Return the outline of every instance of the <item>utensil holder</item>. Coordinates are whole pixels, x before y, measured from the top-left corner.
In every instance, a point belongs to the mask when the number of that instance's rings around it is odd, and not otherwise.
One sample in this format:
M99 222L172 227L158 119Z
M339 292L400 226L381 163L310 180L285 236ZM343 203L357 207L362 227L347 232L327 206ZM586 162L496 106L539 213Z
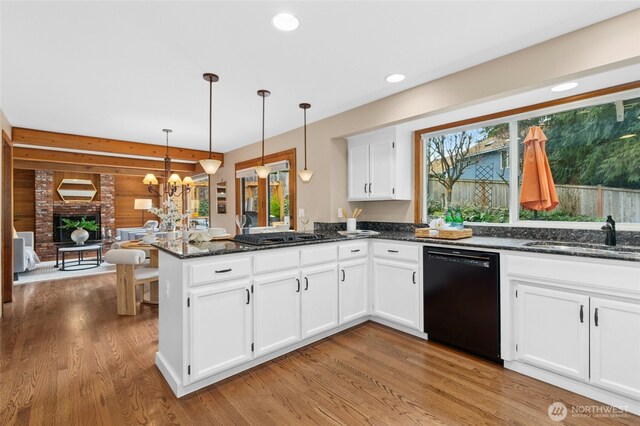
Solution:
M347 223L346 227L347 232L352 232L356 231L356 227L357 223L355 218L347 218L346 224Z

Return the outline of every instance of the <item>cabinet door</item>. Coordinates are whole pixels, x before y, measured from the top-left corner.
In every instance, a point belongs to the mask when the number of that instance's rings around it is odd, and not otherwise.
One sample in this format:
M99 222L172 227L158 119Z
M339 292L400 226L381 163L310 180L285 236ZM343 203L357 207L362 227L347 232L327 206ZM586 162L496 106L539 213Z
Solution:
M250 281L242 281L203 287L189 292L190 302L189 312L190 318L190 354L191 374L187 376L187 382L193 382L247 361L251 360L252 324L252 312L250 286Z
M518 284L516 302L516 315L517 347L516 356L518 360L576 379L586 381L588 377L589 361L588 357L589 337L589 322L588 318L589 298L582 295Z
M364 316L368 315L368 282L367 271L368 263L366 259L347 263L341 263L339 267L339 288L340 310L340 325Z
M402 325L417 329L419 325L418 317L419 313L419 289L417 281L418 272L417 265L413 264L374 259L373 272L373 311L374 315L390 320Z
M633 398L640 398L640 305L598 298L591 298L591 313L590 317L591 325L591 382L596 385L618 393L624 394Z
M296 270L295 274L290 273L274 275L254 280L255 292L255 356L263 355L294 343L300 340L300 301L301 283Z
M338 295L337 264L333 263L315 268L306 269L302 271L302 339L306 338L338 326Z
M365 144L360 145L349 145L348 150L348 196L349 200L365 200L369 198L369 190L368 186L369 182L369 146Z
M370 199L391 199L395 198L394 190L395 182L395 153L393 147L393 140L388 137L381 141L372 142L369 147L370 164L369 175L369 181L372 185L368 188Z

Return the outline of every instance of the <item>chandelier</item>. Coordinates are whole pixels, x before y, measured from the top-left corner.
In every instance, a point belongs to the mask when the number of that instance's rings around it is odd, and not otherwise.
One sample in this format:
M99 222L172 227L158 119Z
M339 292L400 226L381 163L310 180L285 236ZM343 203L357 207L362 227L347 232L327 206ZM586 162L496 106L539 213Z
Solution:
M160 196L166 196L171 197L175 195L179 196L178 190L178 186L182 185L184 191L189 192L194 184L194 182L191 177L187 176L183 181L177 173L171 173L171 159L169 155L169 135L173 131L170 129L161 129L166 135L166 152L164 160L164 177L166 184L161 193L153 185L158 185L158 181L156 177L153 173L149 173L144 177L143 182L147 187L149 193L155 193Z

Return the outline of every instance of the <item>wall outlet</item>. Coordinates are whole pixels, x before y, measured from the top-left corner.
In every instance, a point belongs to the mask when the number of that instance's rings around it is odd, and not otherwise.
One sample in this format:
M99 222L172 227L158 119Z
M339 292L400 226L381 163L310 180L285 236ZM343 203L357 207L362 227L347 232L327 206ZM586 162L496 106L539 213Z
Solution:
M303 217L305 216L305 212L304 209L300 208L298 212L298 217Z
M341 208L338 208L338 212L337 214L338 218L343 218L343 212Z

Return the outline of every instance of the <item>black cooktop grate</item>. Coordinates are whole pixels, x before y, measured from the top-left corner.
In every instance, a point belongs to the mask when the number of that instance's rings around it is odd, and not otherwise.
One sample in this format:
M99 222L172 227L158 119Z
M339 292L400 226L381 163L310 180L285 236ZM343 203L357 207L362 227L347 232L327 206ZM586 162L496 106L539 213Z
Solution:
M269 233L247 234L238 235L235 237L235 241L241 242L246 244L261 245L280 244L293 243L305 241L310 241L322 239L322 236L317 234L311 234L291 232L278 232L274 233Z

